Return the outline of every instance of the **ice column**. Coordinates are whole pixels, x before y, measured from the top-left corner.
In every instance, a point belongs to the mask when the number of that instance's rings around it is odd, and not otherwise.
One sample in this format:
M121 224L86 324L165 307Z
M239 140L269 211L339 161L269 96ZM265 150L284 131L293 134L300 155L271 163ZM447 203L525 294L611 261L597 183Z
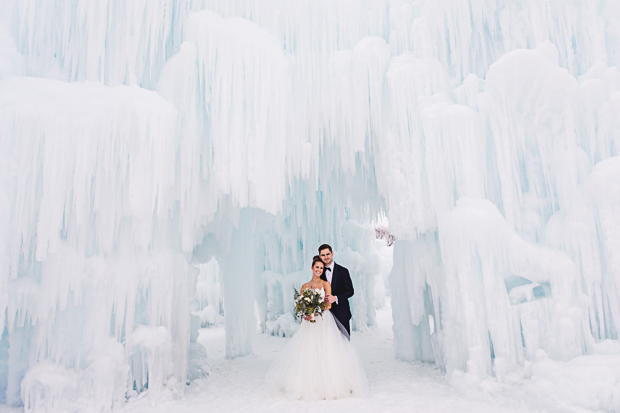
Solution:
M243 209L241 213L238 226L232 232L230 253L222 260L222 270L224 282L224 297L226 336L226 358L232 358L252 353L252 340L257 328L257 324L254 314L254 298L255 285L257 281L255 263L255 242L252 227L252 210Z
M439 307L433 307L434 302L430 298L433 291L428 285L440 282L442 276L441 259L436 234L423 235L413 243L405 241L399 241L394 244L394 265L389 277L390 281L394 326L394 346L395 356L401 359L409 361L419 360L429 362L436 362L441 368L443 358L437 338L441 330L433 325L435 346L431 346L431 326L429 326L429 317L439 313ZM438 324L441 318L436 318ZM432 353L436 348L436 354Z
M567 251L580 269L584 286L583 291L587 296L589 321L594 337L598 339L610 338L618 339L620 328L619 275L620 268L616 252L618 245L618 213L620 180L620 158L616 156L600 163L595 166L591 175L579 194L579 198L569 209L557 213L550 219L545 231L545 240L563 250Z

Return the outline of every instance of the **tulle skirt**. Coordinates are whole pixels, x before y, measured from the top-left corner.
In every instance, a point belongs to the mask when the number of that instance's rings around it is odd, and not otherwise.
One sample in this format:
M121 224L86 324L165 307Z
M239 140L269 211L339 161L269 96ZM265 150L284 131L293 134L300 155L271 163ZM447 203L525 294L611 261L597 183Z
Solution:
M361 361L351 343L340 331L333 316L330 311L325 311L322 317L317 317L316 324L304 320L298 330L285 347L276 357L266 376L268 385L273 389L287 394L295 398L311 401L315 400L343 398L353 394L362 395L368 391L368 380Z

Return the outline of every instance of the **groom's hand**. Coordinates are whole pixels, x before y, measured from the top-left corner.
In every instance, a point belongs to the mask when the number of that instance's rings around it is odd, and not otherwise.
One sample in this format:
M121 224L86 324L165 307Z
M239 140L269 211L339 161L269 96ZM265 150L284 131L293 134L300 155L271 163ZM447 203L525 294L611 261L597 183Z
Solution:
M336 297L332 295L326 295L325 300L326 298L326 301L330 304L334 304L332 303L336 302Z

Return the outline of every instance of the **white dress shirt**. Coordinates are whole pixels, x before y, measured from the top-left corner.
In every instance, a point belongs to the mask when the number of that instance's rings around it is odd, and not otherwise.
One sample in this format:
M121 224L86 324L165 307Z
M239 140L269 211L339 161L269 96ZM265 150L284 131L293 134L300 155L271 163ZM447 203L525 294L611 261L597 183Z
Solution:
M335 265L335 263L333 260L330 265L325 267L325 273L327 280L330 284L331 285L332 283L333 273ZM337 296L333 296L337 298L336 299L335 303L338 304L338 298ZM327 269L329 268L330 270L328 271Z

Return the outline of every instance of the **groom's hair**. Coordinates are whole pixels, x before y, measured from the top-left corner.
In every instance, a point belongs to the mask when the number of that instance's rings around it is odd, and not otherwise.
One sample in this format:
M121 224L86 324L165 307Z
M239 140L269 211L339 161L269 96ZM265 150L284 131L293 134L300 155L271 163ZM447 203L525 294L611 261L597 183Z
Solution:
M322 244L318 249L319 255L321 251L327 249L331 252L333 253L332 248L330 245L326 244Z

